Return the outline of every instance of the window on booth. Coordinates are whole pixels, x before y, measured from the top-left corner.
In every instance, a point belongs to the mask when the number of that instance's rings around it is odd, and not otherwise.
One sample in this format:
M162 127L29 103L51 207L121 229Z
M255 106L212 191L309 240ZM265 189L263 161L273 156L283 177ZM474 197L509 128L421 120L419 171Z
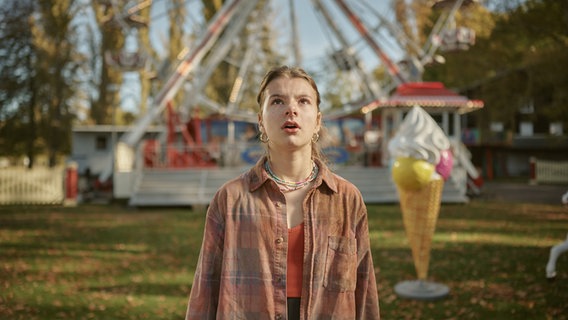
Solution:
M100 151L107 150L107 137L103 136L97 136L96 139L95 148Z

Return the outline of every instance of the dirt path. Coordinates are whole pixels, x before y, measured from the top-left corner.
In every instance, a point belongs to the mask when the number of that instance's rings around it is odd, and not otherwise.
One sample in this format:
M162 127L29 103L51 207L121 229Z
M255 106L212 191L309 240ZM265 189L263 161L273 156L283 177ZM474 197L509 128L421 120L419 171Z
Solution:
M568 190L568 185L529 185L528 183L496 182L485 182L482 189L482 194L478 197L481 199L485 199L506 202L515 202L538 203L557 205L561 205L561 198Z

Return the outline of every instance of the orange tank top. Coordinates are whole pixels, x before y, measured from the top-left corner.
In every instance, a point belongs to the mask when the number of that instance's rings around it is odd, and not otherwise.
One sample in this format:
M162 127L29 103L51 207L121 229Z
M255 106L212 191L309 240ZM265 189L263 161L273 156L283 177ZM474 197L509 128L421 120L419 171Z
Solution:
M304 225L302 222L301 224L290 229L288 229L288 243L287 266L287 297L301 297L302 288L303 268L304 240Z

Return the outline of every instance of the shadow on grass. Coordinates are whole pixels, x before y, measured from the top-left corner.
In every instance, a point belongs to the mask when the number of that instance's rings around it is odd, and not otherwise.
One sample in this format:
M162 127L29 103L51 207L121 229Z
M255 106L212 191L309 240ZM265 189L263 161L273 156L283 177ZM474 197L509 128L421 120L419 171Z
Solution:
M191 283L183 285L179 284L144 283L143 283L131 283L123 285L103 286L93 286L83 289L85 291L90 291L104 293L131 295L147 295L180 297L189 296L190 287Z
M55 304L42 304L38 305L21 307L21 309L4 312L0 307L0 316L9 316L2 318L11 320L50 319L110 319L114 320L131 319L183 319L185 312L184 306L164 300L146 301L137 301L124 297L120 303L114 303L113 305L103 304L94 301L81 304L76 303L72 305L64 304L62 301Z
M74 208L30 208L1 210L0 216L0 319L178 319L183 317L202 237L204 214L177 209L162 209L134 210L122 207L87 206ZM546 281L544 269L551 246L564 239L568 230L568 211L560 206L483 202L473 202L467 205L442 205L431 253L429 279L448 285L451 291L449 298L434 302L412 301L398 298L393 289L397 282L415 279L415 272L398 205L369 205L368 209L373 255L378 274L382 316L388 319L566 319L568 295L568 256L561 256L557 263L558 279L552 283Z
M467 243L443 244L435 243L431 255L428 280L444 284L450 287L450 296L443 300L432 302L405 300L396 296L393 288L398 282L417 279L410 249L386 249L376 248L373 253L377 264L381 266L379 276L382 315L389 319L567 319L568 309L566 302L568 295L568 256L562 256L558 261L558 266L564 269L561 276L552 283L545 278L545 267L548 257L549 247Z

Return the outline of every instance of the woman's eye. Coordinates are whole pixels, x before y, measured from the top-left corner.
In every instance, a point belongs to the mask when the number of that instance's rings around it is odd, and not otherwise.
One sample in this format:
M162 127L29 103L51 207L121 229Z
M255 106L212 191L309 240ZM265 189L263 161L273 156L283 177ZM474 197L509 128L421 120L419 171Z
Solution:
M277 105L284 104L284 101L281 99L274 99L271 104L275 105L275 104Z
M300 99L299 102L301 104L309 104L311 103L310 99L304 98L305 99Z

